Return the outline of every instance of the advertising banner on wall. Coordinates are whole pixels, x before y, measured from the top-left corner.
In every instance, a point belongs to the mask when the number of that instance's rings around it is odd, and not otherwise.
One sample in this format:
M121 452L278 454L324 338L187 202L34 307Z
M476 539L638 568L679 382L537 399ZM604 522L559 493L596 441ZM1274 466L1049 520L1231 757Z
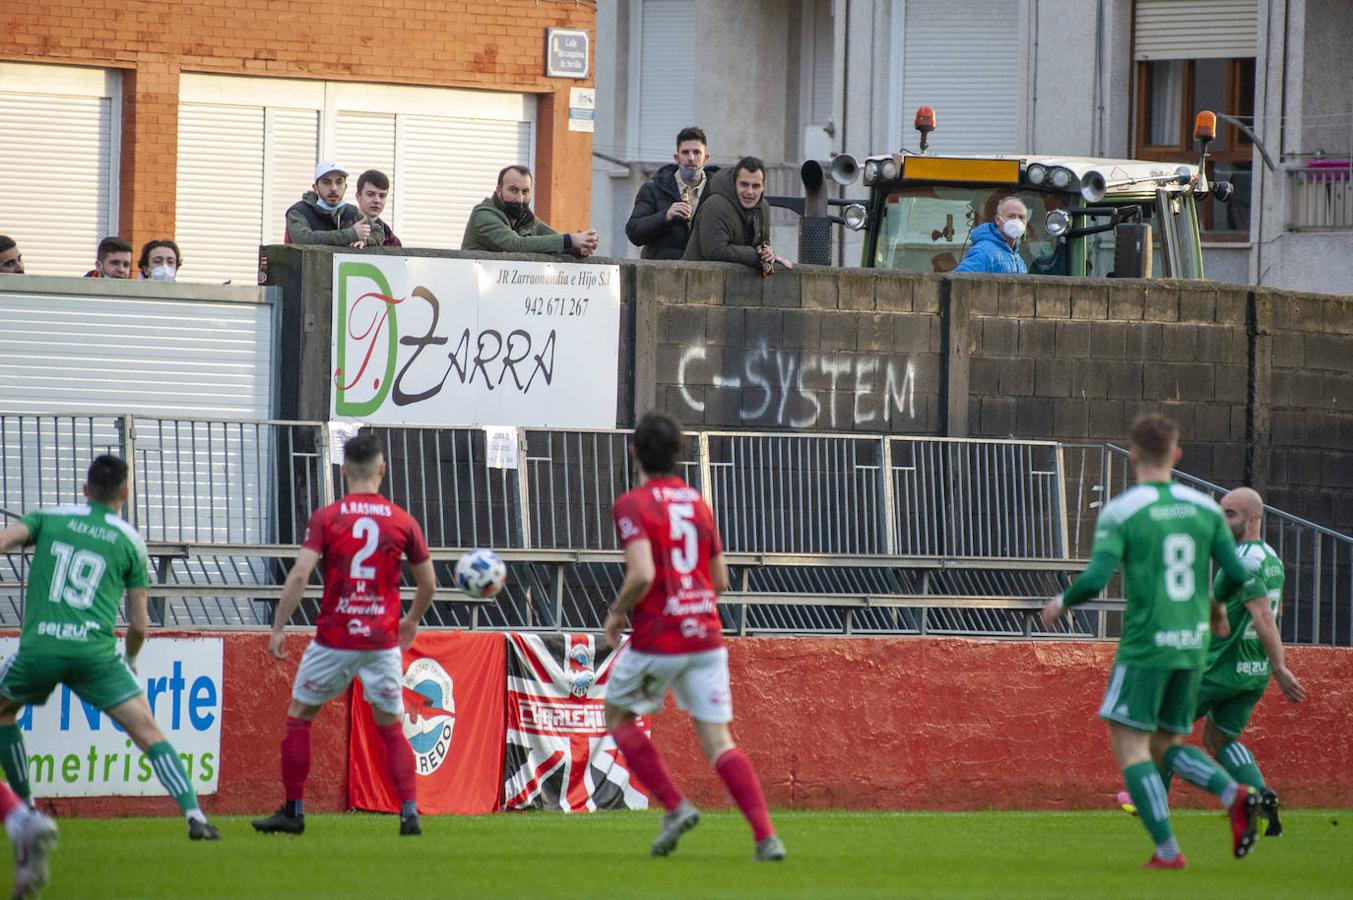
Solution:
M593 634L508 634L506 755L504 767L503 803L506 810L548 809L580 813L597 809L646 809L647 798L631 780L627 765L605 727L604 710L605 686L616 654L598 644Z
M59 686L44 705L26 707L17 722L23 732L33 797L161 796L165 793L148 760L119 726L97 709L84 703L69 687ZM156 722L182 758L187 775L198 795L216 794L220 765L223 647L221 639L150 638L139 656L136 679L143 687ZM18 650L18 638L0 638L0 656L8 658Z
M563 263L338 254L334 255L330 417L381 425L506 425L523 427L606 428L615 427L620 309L619 267Z
M414 751L419 810L426 814L483 814L498 809L503 765L505 653L502 633L422 631L405 657L403 730ZM387 770L385 749L358 681L352 695L349 767L349 802L355 808L391 812L399 811L398 797Z

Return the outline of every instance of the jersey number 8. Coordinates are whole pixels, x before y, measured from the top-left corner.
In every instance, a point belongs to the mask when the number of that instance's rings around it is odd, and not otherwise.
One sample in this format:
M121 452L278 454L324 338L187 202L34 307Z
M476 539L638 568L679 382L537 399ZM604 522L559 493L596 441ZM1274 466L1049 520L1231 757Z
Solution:
M95 592L101 580L106 564L102 557L88 550L80 550L61 542L53 542L50 547L56 559L56 569L53 574L49 598L54 603L64 602L75 609L88 609L93 605Z
M1194 598L1195 590L1195 579L1193 567L1196 557L1195 540L1188 534L1173 534L1165 537L1163 544L1163 553L1165 565L1165 586L1167 594L1173 602L1186 602Z

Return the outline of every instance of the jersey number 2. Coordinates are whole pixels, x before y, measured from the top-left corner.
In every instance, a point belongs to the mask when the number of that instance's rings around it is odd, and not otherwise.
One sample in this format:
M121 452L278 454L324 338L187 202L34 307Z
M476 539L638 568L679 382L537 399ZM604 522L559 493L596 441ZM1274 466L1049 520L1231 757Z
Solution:
M53 574L49 599L54 603L64 602L76 609L89 609L93 604L95 592L104 572L105 562L102 557L87 550L77 550L70 545L60 542L53 542L50 547L56 559L56 568Z
M671 551L672 565L679 574L688 574L694 570L698 559L698 532L694 522L695 509L693 504L672 503L668 505L670 524L670 538L678 543Z
M350 578L354 580L373 580L376 575L376 567L363 565L376 552L379 542L379 525L375 520L369 517L362 517L353 522L353 539L364 540L364 545L352 558L350 569Z

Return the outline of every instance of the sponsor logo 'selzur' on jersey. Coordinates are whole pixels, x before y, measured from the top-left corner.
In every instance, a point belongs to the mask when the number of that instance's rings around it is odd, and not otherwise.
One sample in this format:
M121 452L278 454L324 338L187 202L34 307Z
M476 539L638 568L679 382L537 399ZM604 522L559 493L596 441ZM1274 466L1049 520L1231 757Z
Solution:
M321 554L324 589L315 640L321 645L342 649L382 649L398 645L399 590L402 555L415 565L429 558L427 543L419 525L405 510L378 494L352 494L313 513L302 546Z
M712 513L700 494L676 475L652 479L618 498L612 510L622 545L641 538L650 541L656 576L648 592L631 612L633 649L650 653L692 653L722 646L721 624L710 572L710 561L723 551Z

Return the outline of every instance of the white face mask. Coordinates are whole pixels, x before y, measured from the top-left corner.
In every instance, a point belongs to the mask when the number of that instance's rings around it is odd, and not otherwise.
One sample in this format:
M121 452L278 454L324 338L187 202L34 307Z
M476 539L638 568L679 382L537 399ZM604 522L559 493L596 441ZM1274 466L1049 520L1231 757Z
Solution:
M176 280L176 268L168 265L161 265L152 268L150 272L150 278L155 281L172 282Z
M1012 241L1017 241L1022 237L1025 232L1025 224L1021 220L1014 218L1009 218L1002 224L1001 229L1005 236Z

